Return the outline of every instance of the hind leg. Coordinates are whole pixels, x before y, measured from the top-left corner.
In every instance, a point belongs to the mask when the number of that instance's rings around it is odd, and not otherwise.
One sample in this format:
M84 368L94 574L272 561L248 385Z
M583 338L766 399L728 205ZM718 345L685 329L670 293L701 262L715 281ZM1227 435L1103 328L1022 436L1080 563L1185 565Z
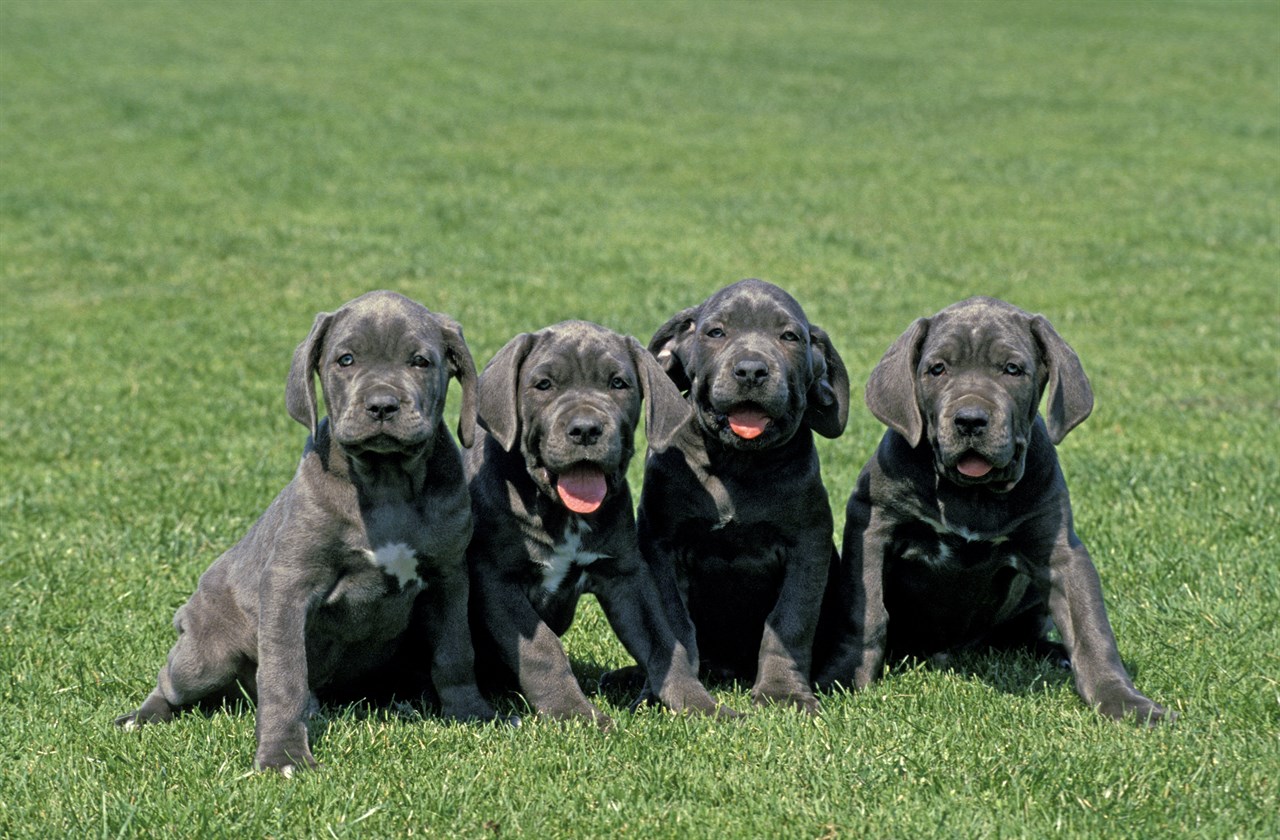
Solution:
M145 724L169 722L181 708L222 693L233 687L239 677L248 676L247 683L252 684L251 665L241 653L223 622L202 620L199 610L193 609L195 598L175 614L174 624L179 636L157 678L157 685L138 709L115 719L114 724L129 731Z

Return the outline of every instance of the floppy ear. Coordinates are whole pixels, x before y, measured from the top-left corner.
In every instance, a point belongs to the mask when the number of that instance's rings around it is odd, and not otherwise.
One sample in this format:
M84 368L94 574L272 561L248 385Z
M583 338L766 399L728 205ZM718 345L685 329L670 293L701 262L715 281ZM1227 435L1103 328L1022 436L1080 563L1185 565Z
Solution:
M838 352L832 343L827 333L817 326L810 325L811 355L814 379L807 396L806 418L814 431L827 438L835 438L842 434L847 424L849 406L850 386L847 370Z
M477 414L480 425L489 432L506 451L510 451L515 443L519 432L518 397L518 382L520 369L535 341L534 334L522 333L510 340L489 362L479 377L477 391Z
M1031 318L1031 332L1039 344L1048 368L1047 397L1045 414L1047 428L1051 441L1056 445L1075 427L1088 417L1093 407L1093 394L1087 377L1077 354L1057 333L1047 319L1039 314Z
M459 440L464 447L469 448L473 446L477 411L477 375L473 359L466 344L460 324L449 316L437 313L432 314L443 335L449 373L460 382L462 390L462 403L457 430Z
M912 447L919 445L923 432L923 421L915 390L915 379L920 350L927 335L930 322L928 318L919 318L890 347L871 373L865 392L865 401L874 416L904 437Z
M657 451L665 450L677 432L692 417L692 409L679 390L651 353L642 346L635 338L628 336L628 346L641 381L642 393L646 407L645 432L649 447Z
M322 312L317 314L307 338L294 351L286 386L286 407L291 417L309 429L310 434L314 436L318 427L317 404L314 380L318 368L325 338L335 314Z
M687 391L691 386L691 380L687 372L685 364L686 345L691 337L701 306L686 308L675 315L656 331L648 345L649 352L653 354L661 368L681 392Z

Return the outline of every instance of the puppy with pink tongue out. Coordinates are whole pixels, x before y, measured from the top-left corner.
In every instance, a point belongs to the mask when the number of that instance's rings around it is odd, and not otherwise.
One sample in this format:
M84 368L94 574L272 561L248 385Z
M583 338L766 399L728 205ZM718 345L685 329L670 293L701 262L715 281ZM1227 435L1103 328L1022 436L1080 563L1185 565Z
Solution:
M717 677L749 680L756 704L781 704L815 714L819 707L811 685L812 648L823 591L835 551L831 510L821 476L814 433L831 439L842 434L847 420L849 384L842 360L826 333L809 321L799 303L783 289L761 280L743 280L721 290L699 305L677 313L653 335L649 348L693 409L695 419L681 429L666 450L649 452L638 517L641 548L658 578L674 623L691 631L687 645L696 645L702 667Z
M610 719L585 697L559 639L572 623L580 595L594 593L622 645L639 661L656 698L668 709L731 716L735 713L719 706L698 681L696 653L679 638L668 619L655 582L637 547L633 506L625 474L634 452L634 437L643 404L649 446L662 450L690 417L686 403L651 355L636 340L587 322L569 321L515 337L492 359L479 378L477 407L481 429L465 463L477 526L468 552L477 673L483 687L517 686L535 712L551 718L592 720L606 728Z
M1105 608L1098 572L1074 525L1071 500L1055 447L1093 411L1093 393L1079 357L1046 319L994 298L974 296L914 322L893 342L871 374L865 392L867 406L888 428L848 499L841 561L834 569L817 641L818 685L862 688L879 678L887 661L913 655L945 666L957 654L983 649L1020 650L1070 666L1080 698L1103 715L1152 725L1173 715L1136 689L1120 656Z

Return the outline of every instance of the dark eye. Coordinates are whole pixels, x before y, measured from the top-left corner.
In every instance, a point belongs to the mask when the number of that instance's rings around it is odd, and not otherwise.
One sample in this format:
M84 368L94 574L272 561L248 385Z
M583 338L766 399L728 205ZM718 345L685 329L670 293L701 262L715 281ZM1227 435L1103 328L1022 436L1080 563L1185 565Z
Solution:
M611 389L618 390L623 390L630 387L629 383L622 376L616 376L611 379L609 384Z
M705 331L705 335L710 338L723 338L726 334L722 328L714 327Z
M799 335L792 331L788 330L783 333L780 337L783 341L792 342L799 342L800 339Z
M938 377L943 375L946 371L946 364L939 362L931 366L927 371L931 376Z
M544 378L536 381L533 386L536 390L543 391L549 390L552 386L551 380Z
M431 366L431 361L427 358L419 354L415 354L410 361L411 366L418 368L426 368Z
M1018 364L1010 362L1011 363L1006 364L1003 371L1006 375L1015 376L1021 376L1024 372L1023 368Z
M350 352L339 357L336 361L340 367L348 367L354 363L354 356Z

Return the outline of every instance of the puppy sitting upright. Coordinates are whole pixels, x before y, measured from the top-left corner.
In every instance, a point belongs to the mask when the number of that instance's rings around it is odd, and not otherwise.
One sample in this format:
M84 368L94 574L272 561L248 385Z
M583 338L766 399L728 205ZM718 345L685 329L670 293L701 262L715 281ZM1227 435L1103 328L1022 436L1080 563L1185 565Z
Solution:
M643 398L647 404L646 431L651 446L661 449L688 417L687 406L659 367L638 342L591 323L570 320L511 340L487 365L479 381L479 417L483 430L465 461L476 515L480 523L469 551L480 670L513 674L532 709L552 718L589 718L606 728L610 720L587 700L572 672L559 638L570 627L581 592L593 592L624 647L643 665L660 701L671 709L725 714L698 681L694 654L679 643L668 621L655 584L637 549L633 508L626 475Z
M811 651L829 566L835 553L832 519L812 432L831 438L842 435L847 419L849 385L843 362L825 332L809 322L799 304L781 288L759 280L743 280L716 293L700 305L680 312L659 329L648 346L693 407L695 420L678 431L668 450L650 452L639 509L640 546L664 587L667 604L682 623L691 617L703 666L720 675L753 680L754 702L790 704L813 714L819 708L811 686Z
M373 291L330 313L321 313L294 355L285 394L289 414L311 430L297 473L244 538L215 561L173 621L179 634L154 690L139 709L116 720L123 727L170 720L178 708L227 692L239 682L257 697L257 767L291 771L315 765L305 728L318 691L356 692L382 674L427 661L444 715L460 719L489 719L495 715L475 685L467 612L468 588L464 554L473 526L460 455L441 418L449 377L458 377L464 394L458 437L469 446L474 434L476 373L458 323L395 293ZM318 423L314 376L319 373L329 415Z
M1042 316L1033 316L1003 301L978 297L958 303L929 318L919 319L891 346L871 375L865 398L873 414L890 427L848 501L841 567L834 576L823 627L821 683L863 688L880 673L886 654L928 656L976 646L1020 647L1069 657L1079 695L1105 716L1155 722L1166 712L1135 689L1121 662L1105 611L1098 575L1087 551L1074 532L1070 500L1054 447L1091 412L1094 398L1078 357ZM1037 414L1041 396L1047 391L1047 422ZM1047 633L1056 625L1063 645L1048 642Z

